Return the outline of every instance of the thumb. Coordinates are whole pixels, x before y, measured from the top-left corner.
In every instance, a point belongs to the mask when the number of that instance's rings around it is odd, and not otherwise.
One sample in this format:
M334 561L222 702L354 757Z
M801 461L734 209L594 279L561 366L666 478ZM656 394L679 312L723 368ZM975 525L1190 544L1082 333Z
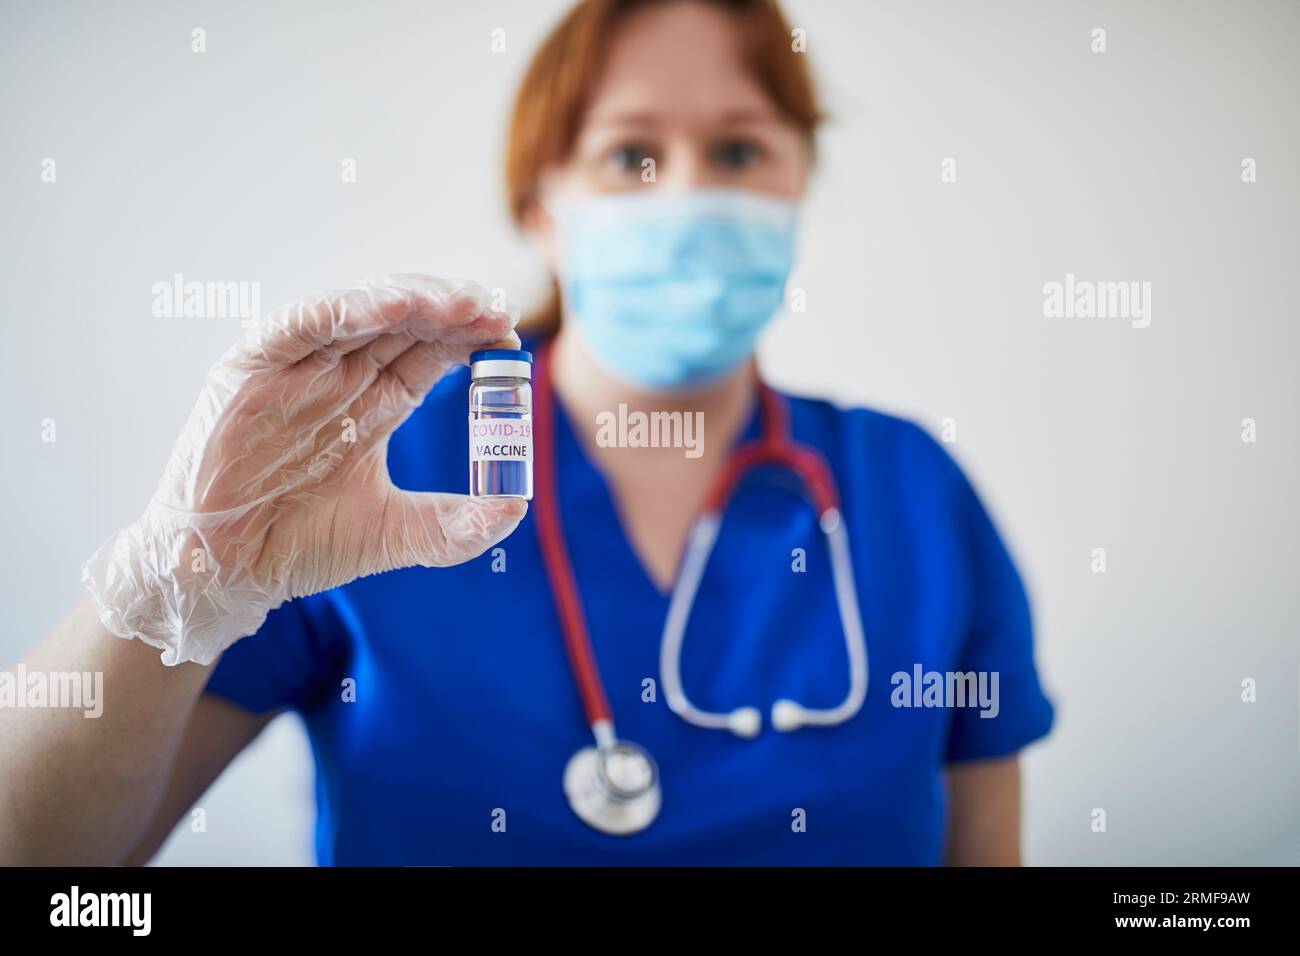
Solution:
M474 558L512 533L527 512L527 501L517 498L478 498L455 494L396 491L391 505L385 512L381 540L388 570L413 566L438 567L458 564Z

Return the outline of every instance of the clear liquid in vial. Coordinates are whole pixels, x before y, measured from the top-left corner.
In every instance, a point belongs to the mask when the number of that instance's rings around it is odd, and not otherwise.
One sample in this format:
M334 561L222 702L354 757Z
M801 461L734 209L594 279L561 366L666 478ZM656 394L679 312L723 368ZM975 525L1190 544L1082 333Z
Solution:
M469 419L470 441L470 495L481 497L515 497L531 499L533 491L531 404L517 404L519 396L515 388L476 387L471 399Z

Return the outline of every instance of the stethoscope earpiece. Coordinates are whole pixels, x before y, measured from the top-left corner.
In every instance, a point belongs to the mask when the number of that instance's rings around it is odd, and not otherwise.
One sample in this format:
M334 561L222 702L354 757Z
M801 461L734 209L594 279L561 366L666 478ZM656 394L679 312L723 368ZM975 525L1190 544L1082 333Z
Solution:
M805 725L805 709L795 701L787 699L777 700L773 705L771 715L772 726L777 730L783 732L794 732Z
M727 715L726 719L727 729L737 736L748 739L756 737L762 729L762 717L760 712L756 707L746 706L738 708Z

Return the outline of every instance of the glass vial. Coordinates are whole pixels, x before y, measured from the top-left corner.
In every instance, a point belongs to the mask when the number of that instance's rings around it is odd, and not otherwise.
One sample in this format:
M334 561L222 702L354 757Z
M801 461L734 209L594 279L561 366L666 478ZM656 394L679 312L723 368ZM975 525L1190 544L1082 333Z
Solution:
M531 384L532 354L521 350L490 349L477 351L470 356L471 384L469 395L470 495L478 497L513 497L531 499L533 491L532 393Z

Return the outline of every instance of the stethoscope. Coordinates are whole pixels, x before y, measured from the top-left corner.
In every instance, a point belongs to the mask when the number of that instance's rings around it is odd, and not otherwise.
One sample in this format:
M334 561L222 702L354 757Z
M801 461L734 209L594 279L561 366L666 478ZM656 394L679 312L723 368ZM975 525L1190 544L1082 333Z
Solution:
M742 706L728 712L709 712L692 703L682 685L680 668L683 640L694 600L720 529L725 505L747 472L758 466L779 465L793 471L801 480L819 516L819 525L828 542L835 593L849 660L850 688L842 703L829 709L809 708L786 698L773 703L770 720L777 731L792 732L806 726L829 727L848 721L862 708L868 690L868 657L846 532L832 472L820 452L792 440L785 403L772 389L759 382L763 430L760 438L734 451L712 483L699 516L692 525L664 625L660 648L660 676L667 706L686 722L703 728L728 730L743 739L757 736L763 719L758 707ZM647 828L657 816L663 802L657 765L645 748L617 736L609 702L598 671L558 511L555 466L555 404L551 393L548 344L540 348L534 374L534 512L545 565L560 616L565 646L595 744L577 751L566 765L562 783L572 810L587 824L606 834L629 835Z

